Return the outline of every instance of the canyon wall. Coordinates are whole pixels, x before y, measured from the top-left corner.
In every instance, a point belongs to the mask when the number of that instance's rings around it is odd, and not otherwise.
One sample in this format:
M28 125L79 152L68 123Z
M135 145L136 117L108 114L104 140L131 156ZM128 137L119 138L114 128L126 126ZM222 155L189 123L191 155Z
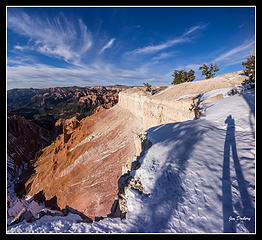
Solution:
M242 83L248 77L243 74L243 71L240 71L218 76L211 79L184 83L177 85L170 86L164 90L154 95L152 95L144 90L146 89L142 87L135 87L119 93L119 101L118 105L125 109L127 109L138 118L140 119L143 129L147 129L154 126L174 122L180 122L194 119L195 115L194 111L189 110L194 100L199 94L217 89L234 87L234 86ZM222 96L218 96L208 100L213 101Z
M34 165L35 174L26 182L27 199L43 190L46 200L54 199L59 209L64 209L67 205L83 213L91 218L100 217L105 217L111 212L111 208L118 195L118 181L122 173L122 168L129 159L134 157L136 153L135 144L133 140L135 135L141 131L140 124L134 116L127 110L116 105L110 109L95 114L82 120L76 124L69 125L77 120L75 119L68 120L64 128L64 133L58 136L56 140L49 146L45 148Z
M19 176L27 163L28 165L30 160L34 159L35 153L42 147L47 145L51 142L52 136L51 132L39 126L32 121L20 116L9 116L7 119L7 145L8 143L7 153L8 157L7 166L8 173L14 178Z
M163 98L156 98L155 96L151 96L145 93L142 88L135 88L131 91L127 91L120 93L119 98L119 106L129 110L131 112L138 118L140 119L142 128L145 129L162 124L171 122L175 122L188 120L194 118L194 113L189 110L190 106L192 103L192 99L189 98L182 101L169 101Z

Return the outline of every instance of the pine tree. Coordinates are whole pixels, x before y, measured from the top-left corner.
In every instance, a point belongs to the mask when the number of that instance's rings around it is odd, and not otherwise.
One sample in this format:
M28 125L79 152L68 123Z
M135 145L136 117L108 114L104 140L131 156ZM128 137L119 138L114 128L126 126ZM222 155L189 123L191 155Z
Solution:
M192 69L188 72L187 72L184 70L174 70L174 73L172 75L174 78L172 84L178 84L186 82L190 82L194 80L195 78L194 73L195 73Z
M249 78L249 80L248 81L244 81L244 84L250 83L254 83L255 81L255 55L250 54L250 57L246 59L248 60L246 62L242 62L243 67L247 69L244 70L244 72Z
M202 76L206 76L206 79L212 78L215 74L214 72L220 71L219 70L219 69L216 64L211 63L208 67L206 64L204 64L198 68L200 69L198 70L202 70L203 68L202 75Z

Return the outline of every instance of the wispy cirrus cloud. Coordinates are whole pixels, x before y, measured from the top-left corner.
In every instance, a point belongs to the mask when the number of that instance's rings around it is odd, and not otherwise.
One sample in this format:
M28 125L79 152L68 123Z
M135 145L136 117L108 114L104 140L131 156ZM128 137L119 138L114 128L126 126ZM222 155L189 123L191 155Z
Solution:
M113 39L109 39L111 40L105 44L103 48L99 51L99 55L103 53L106 49L111 48L113 44L116 39L115 38L111 38Z
M254 39L250 39L252 40L247 40L245 41L241 44L220 55L212 60L212 62L222 63L225 65L231 65L239 63L250 54L250 52L254 51L255 41Z
M198 32L198 31L206 28L207 26L207 24L203 24L201 25L197 25L192 27L187 30L180 36L171 40L169 40L161 44L153 45L146 46L141 48L138 48L130 52L132 54L150 54L155 53L162 50L175 46L175 45L191 41L193 36L191 35L194 33Z
M153 57L152 60L156 60L157 61L165 59L172 57L173 57L178 54L176 53L179 51L173 51L169 52L162 52L156 56Z
M180 43L183 43L189 41L189 39L181 37L180 38L172 39L174 40L166 41L165 43L157 45L152 45L141 48L136 49L131 52L133 54L147 54L154 53L167 48L171 47Z
M87 27L81 19L77 21L71 21L65 17L62 13L51 19L47 17L45 18L41 18L37 16L32 16L22 11L14 13L9 13L7 19L7 27L18 34L25 36L29 39L26 46L15 45L15 49L20 50L26 50L30 49L45 55L63 59L67 62L74 63L80 62L81 56L83 54L93 45L92 34L88 31Z
M136 66L122 67L106 60L99 58L99 55L103 54L106 50L114 46L116 38L112 38L103 44L100 50L96 44L96 40L81 19L74 21L70 20L61 14L54 18L46 18L29 15L21 10L16 14L8 14L8 28L18 34L26 37L27 41L24 45L20 42L13 46L10 52L15 53L8 56L7 75L8 90L14 87L33 87L37 88L61 86L76 85L81 86L108 85L112 85L116 83L123 84L141 83L148 79L159 79L162 77L153 73L146 64ZM54 58L49 61L42 61L39 57L39 53ZM70 64L65 64L59 63L59 66L53 63L53 59L61 59ZM90 54L90 49L96 55L87 63L84 61ZM82 59L82 54L86 54L86 58ZM34 52L38 54L30 54Z
M197 25L190 27L187 31L186 29L185 33L182 35L185 36L189 35L200 30L202 30L206 28L208 24L199 24L201 25Z

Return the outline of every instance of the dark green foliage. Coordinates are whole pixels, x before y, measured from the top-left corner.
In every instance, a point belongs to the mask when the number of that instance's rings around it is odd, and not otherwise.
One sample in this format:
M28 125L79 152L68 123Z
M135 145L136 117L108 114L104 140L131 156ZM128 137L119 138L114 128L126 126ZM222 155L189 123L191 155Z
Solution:
M151 92L152 90L152 86L148 83L144 83L144 85L146 88L146 90L147 92Z
M206 76L206 79L212 78L215 74L215 72L219 71L219 69L216 64L211 63L208 67L206 64L204 64L198 68L200 69L198 70L202 70L202 76Z
M174 79L172 83L173 84L178 84L186 82L192 82L195 78L194 73L196 72L191 69L189 72L187 72L184 70L175 70L173 74L171 75L175 78Z
M254 83L255 81L255 55L250 54L250 57L246 59L248 60L246 62L242 62L243 67L245 68L244 72L249 78L249 80L244 81L243 85L244 84Z

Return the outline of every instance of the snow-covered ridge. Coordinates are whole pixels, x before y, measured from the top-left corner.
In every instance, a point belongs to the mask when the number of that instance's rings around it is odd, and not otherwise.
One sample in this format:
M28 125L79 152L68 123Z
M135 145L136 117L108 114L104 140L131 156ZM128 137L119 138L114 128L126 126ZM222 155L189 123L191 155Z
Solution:
M200 94L206 94L201 98L205 97L205 101L213 101L226 96L228 91L236 86L241 86L241 84L246 78L242 71L234 72L235 73L226 74L209 79L200 81L184 83L168 87L164 90L155 95L147 94L143 88L132 88L122 92L120 92L118 105L128 110L138 118L140 119L143 128L145 129L162 124L191 120L195 118L194 112L189 110L191 106L193 99Z

